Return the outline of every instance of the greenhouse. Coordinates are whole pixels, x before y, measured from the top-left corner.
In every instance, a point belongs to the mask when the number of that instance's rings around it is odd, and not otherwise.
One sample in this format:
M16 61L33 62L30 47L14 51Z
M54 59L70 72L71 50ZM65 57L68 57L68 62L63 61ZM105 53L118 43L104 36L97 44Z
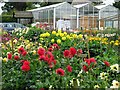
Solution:
M113 28L117 28L118 26L118 9L111 5L97 5L99 6L95 6L98 10L99 8L99 29L102 29L108 27Z
M29 10L30 11L33 13L33 18L34 16L35 21L37 21L41 23L41 25L42 27L42 24L46 24L45 26L51 29L60 29L64 30L76 28L76 8L69 4L70 3L64 2L62 3L56 4L43 7L35 9Z
M98 14L99 9L98 9L90 4L89 3L85 3L83 4L75 5L73 6L77 8L77 28L85 29L96 28L97 28Z
M37 8L38 9L27 10L31 12L32 12L34 18L34 22L40 22L39 28L52 29L68 30L81 29L102 29L106 27L118 28L118 19L116 19L118 15L118 9L111 5L101 5L93 6L93 5L89 3L85 3L76 5L72 5L66 2L62 2L62 3L55 4L43 7Z

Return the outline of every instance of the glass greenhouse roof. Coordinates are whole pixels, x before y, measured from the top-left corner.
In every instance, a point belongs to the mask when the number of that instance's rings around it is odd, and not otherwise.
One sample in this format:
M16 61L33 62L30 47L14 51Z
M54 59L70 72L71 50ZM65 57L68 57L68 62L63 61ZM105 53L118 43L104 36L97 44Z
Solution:
M55 4L47 6L34 9L30 10L27 11L35 11L47 9L54 8L64 4L68 2L63 2L61 3Z

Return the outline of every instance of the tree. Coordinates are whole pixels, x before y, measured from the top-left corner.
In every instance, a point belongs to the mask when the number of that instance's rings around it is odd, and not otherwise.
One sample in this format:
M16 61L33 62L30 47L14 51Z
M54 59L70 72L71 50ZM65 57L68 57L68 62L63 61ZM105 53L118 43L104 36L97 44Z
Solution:
M120 10L120 1L118 2L113 3L113 7L114 6Z
M9 12L14 10L21 11L25 10L27 6L26 2L18 2L20 3L16 2L6 2L4 6L2 8L3 10L7 10Z

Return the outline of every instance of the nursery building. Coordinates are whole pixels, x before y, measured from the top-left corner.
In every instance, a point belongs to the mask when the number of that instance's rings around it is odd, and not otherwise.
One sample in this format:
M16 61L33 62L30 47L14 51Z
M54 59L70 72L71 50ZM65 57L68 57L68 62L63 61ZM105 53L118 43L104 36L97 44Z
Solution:
M107 27L117 28L118 26L118 9L111 5L100 5L94 6L90 3L85 3L74 5L72 5L66 2L62 2L62 3L55 4L47 6L34 9L30 10L27 11L32 12L33 16L34 23L35 22L40 22L39 28L44 27L45 27L51 30L54 29L68 30L79 29L101 29Z
M29 10L30 11L33 13L34 20L35 22L39 22L41 23L41 27L43 23L44 24L48 27L52 29L68 29L72 28L70 29L76 28L76 8L74 7L70 4L66 2L61 2L63 3L55 4L51 5L35 9Z

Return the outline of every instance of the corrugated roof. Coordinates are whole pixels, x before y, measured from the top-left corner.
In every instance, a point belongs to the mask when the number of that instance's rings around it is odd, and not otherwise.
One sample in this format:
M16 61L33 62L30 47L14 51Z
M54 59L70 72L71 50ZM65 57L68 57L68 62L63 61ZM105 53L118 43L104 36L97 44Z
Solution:
M63 2L61 3L55 4L47 6L34 9L30 10L27 11L36 11L45 9L57 7L66 3L68 2Z

